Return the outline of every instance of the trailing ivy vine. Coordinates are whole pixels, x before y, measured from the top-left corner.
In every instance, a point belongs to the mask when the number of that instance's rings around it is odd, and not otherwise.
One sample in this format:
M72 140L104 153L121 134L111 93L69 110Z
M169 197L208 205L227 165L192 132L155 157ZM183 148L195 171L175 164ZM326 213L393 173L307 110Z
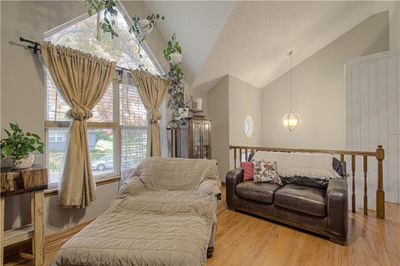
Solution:
M177 55L182 55L182 50L179 43L176 39L175 32L169 41L168 41L166 49L164 51L164 56L167 61L169 61L170 66L170 70L168 76L172 83L170 88L169 93L171 97L168 102L168 106L174 110L172 116L172 121L176 120L179 116L178 110L185 107L184 94L184 76L183 71L181 66L181 62L175 62L172 60L172 56Z

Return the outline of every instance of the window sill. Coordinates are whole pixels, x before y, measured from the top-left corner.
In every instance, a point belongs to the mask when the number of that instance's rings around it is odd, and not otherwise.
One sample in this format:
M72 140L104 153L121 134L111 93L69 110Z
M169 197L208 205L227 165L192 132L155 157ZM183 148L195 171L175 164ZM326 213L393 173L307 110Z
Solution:
M108 177L95 180L96 186L99 186L108 184L120 181L120 176L111 176L113 177ZM58 194L58 188L56 187L52 187L44 191L45 196L48 197L53 196Z

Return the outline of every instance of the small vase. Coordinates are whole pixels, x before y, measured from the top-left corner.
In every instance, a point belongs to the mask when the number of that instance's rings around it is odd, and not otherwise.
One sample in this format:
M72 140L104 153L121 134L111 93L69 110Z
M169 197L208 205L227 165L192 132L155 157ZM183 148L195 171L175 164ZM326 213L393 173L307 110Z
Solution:
M189 110L191 109L187 108L180 108L178 109L179 111L180 118L185 118L189 117Z
M16 169L20 169L29 168L33 165L35 158L34 154L31 154L14 163L14 168Z
M171 59L169 60L171 64L175 66L176 65L180 64L181 63L183 58L182 54L178 53L179 52L175 52L170 55Z
M137 24L138 24L139 32L140 30L141 35L145 36L149 35L152 31L153 29L153 24L147 19L142 19L140 20L139 20Z

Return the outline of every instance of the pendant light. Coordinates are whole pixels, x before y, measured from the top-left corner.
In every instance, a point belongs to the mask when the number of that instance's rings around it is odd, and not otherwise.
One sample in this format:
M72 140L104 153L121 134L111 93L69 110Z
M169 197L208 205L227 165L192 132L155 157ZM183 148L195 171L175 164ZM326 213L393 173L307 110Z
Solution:
M292 77L292 57L293 51L291 51L287 54L290 58L290 97L289 102L290 100L290 105L289 112L285 114L285 115L283 118L283 126L291 132L292 131L297 128L300 122L300 116L292 111L292 96L293 92Z

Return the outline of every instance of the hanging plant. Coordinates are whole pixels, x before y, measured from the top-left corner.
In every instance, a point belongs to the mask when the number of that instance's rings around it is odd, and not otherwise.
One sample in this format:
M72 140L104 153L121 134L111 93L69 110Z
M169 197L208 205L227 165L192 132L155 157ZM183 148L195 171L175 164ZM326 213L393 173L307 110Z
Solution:
M92 16L95 11L97 14L97 25L96 29L97 33L97 40L100 40L100 29L102 29L104 33L110 34L111 38L118 37L118 33L114 30L113 26L115 25L115 21L113 17L114 17L118 14L118 10L116 8L116 0L84 0L84 4L88 9L88 16ZM104 8L104 14L103 12L104 17L103 21L100 21L100 13Z
M182 58L182 50L179 43L176 39L175 32L172 36L170 41L168 41L167 46L164 50L164 56L166 60L170 62L170 70L168 76L171 81L171 87L169 88L169 92L170 98L168 102L168 106L173 110L172 118L172 122L179 120L179 108L184 108L188 106L185 104L184 93L184 76L183 71L181 66Z
M166 17L159 15L161 14L151 14L146 17L147 18L141 19L137 16L132 17L133 24L131 28L129 30L130 33L135 33L139 40L139 46L145 40L146 36L147 36L152 32L153 28L157 25L157 21L166 19L164 18Z
M147 18L141 19L137 16L132 17L133 24L129 30L130 33L135 34L139 42L138 43L138 53L140 58L142 58L141 48L142 44L147 36L152 32L154 28L157 24L157 21L166 19L164 18L166 17L159 15L161 14L151 14L146 17ZM138 68L142 69L142 64L140 64Z

